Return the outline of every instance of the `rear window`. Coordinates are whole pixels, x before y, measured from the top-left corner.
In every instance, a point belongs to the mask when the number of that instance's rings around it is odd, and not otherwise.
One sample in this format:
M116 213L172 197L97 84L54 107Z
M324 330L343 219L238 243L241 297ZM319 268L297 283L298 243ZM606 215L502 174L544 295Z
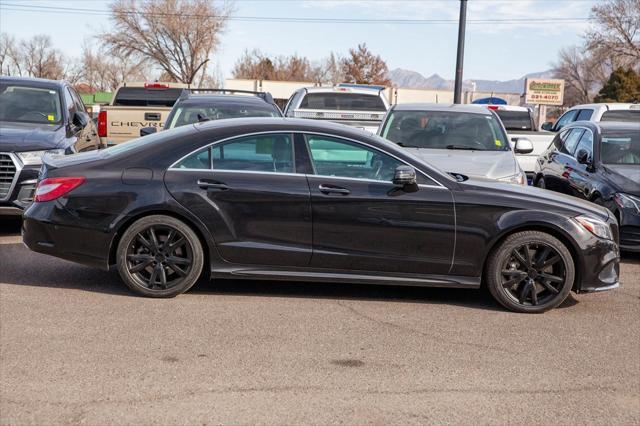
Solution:
M349 111L386 111L386 107L381 97L377 95L373 95L352 93L309 93L302 99L299 109L306 109L338 110Z
M601 118L601 121L607 121L630 122L640 122L640 110L613 110L604 112Z
M258 105L254 104L250 105L239 103L217 104L218 105L204 104L179 104L174 108L173 115L168 124L167 128L172 128L203 121L235 118L258 117L281 117L280 111L270 104Z
M116 93L113 105L117 106L166 107L172 107L184 89L179 88L159 89L148 89L141 87L123 87Z
M516 111L500 110L496 110L496 112L503 124L506 130L533 130L529 111Z

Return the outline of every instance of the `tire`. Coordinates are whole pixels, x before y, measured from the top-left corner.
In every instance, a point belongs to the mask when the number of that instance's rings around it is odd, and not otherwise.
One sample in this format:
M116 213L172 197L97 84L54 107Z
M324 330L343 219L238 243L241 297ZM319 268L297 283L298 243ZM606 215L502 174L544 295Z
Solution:
M546 183L544 179L544 177L541 177L536 181L535 186L542 189L546 189Z
M204 257L202 245L199 239L192 229L183 222L173 217L161 215L153 215L139 219L127 228L119 242L116 253L117 265L120 276L127 286L137 294L149 297L162 298L174 297L188 290L196 283L203 269Z
M494 299L506 308L512 311L522 313L542 313L559 306L569 295L575 279L575 268L572 256L568 249L561 241L549 234L537 231L524 231L510 235L493 250L487 260L485 277L488 288Z

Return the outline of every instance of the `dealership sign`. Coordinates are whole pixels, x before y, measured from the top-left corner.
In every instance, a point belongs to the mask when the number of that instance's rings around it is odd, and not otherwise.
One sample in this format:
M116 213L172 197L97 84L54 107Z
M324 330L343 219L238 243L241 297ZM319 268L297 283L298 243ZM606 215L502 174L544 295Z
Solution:
M525 103L530 104L553 105L563 105L564 84L564 80L558 79L526 79L525 88Z

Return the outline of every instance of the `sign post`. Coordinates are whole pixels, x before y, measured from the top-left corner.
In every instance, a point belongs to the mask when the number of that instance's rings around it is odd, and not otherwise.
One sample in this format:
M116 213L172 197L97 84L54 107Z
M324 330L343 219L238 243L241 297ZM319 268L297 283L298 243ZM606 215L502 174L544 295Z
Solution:
M552 105L560 106L563 104L564 84L564 80L558 79L532 79L528 78L525 82L525 104L538 104L538 129L546 119L546 105Z

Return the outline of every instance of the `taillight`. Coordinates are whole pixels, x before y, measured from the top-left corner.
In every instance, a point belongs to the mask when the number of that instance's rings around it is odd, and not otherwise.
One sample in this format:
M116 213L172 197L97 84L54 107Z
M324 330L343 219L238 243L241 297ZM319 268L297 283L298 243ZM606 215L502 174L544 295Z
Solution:
M44 202L54 200L68 193L79 186L86 180L85 177L57 177L53 178L46 178L39 182L36 188L34 202Z
M100 111L98 117L98 123L97 128L99 138L100 137L107 137L107 111Z
M495 110L494 111L499 109L500 108L496 105L488 105L487 108L491 110Z

